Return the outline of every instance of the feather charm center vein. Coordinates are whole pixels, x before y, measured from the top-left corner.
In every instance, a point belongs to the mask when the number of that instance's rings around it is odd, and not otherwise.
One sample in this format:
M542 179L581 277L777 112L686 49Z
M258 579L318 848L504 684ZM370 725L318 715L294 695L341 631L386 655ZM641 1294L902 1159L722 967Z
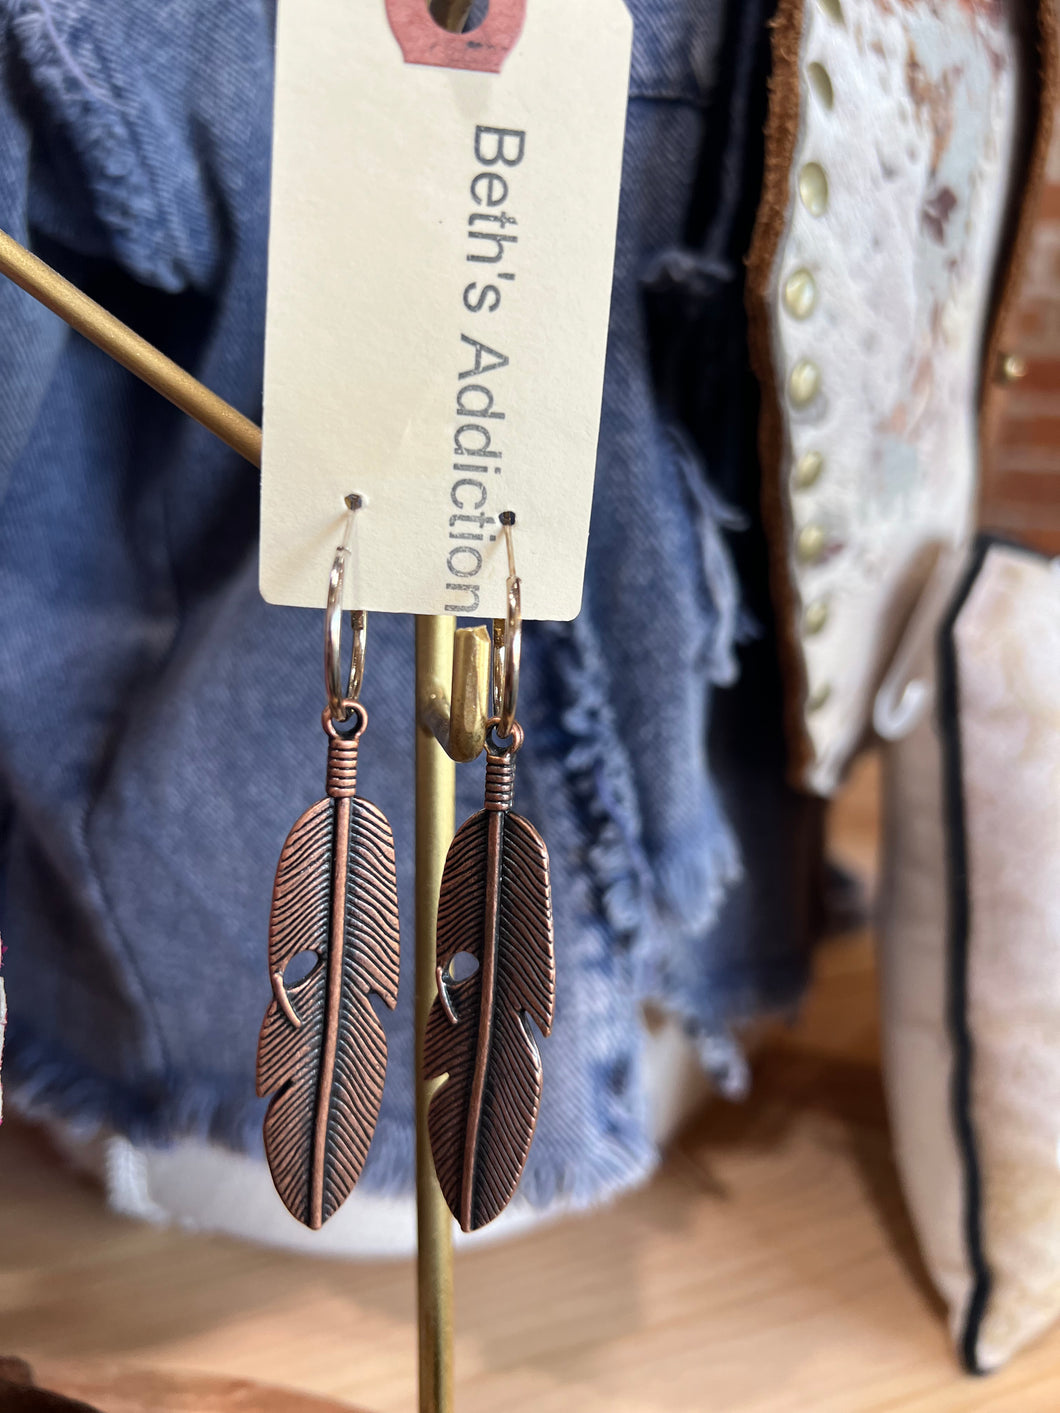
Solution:
M257 1092L272 1097L263 1126L266 1154L277 1191L293 1217L317 1230L344 1201L360 1176L378 1117L387 1065L386 1037L369 999L375 993L391 1008L396 1004L399 966L399 930L393 838L387 819L376 806L356 796L357 748L365 719L353 736L341 736L324 713L329 742L326 797L303 814L289 834L278 863L270 917L269 968L275 995L265 1014L258 1049ZM294 959L303 953L311 964L308 973L288 983L285 976Z

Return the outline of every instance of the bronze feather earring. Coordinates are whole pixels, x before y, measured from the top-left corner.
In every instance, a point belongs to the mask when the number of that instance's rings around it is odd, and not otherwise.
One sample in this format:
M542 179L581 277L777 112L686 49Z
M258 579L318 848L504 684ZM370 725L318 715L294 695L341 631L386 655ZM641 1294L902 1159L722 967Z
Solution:
M437 932L437 998L428 1016L424 1055L425 1078L442 1081L430 1102L428 1124L437 1178L450 1209L464 1231L476 1230L494 1219L512 1199L527 1159L541 1100L543 1067L528 1017L546 1037L552 1027L555 989L554 943L548 853L542 838L527 821L512 812L515 762L525 736L516 719L521 635L520 580L516 577L512 541L513 513L501 514L509 557L506 618L494 622L493 675L494 714L489 724L484 809L465 822L450 845L440 887Z
M354 518L362 498L350 495L345 533L331 569L325 624L325 675L328 703L321 718L328 741L326 795L295 822L282 851L276 873L269 930L269 967L274 995L262 1024L257 1061L257 1093L272 1096L263 1126L266 1154L277 1191L294 1218L317 1230L345 1200L360 1176L378 1117L387 1065L387 1039L369 998L373 992L394 1008L399 978L399 926L393 836L383 812L356 794L358 749L368 718L359 696L363 672L366 628L363 610L352 611L353 655L345 686L340 663L343 591ZM294 980L292 962L303 953L311 964L309 972Z

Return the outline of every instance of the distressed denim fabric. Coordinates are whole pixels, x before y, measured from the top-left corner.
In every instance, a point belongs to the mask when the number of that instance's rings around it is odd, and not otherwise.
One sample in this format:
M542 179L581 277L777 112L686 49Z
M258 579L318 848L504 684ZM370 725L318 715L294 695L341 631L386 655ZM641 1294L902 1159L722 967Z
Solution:
M265 947L273 870L288 827L323 789L321 614L265 606L256 590L257 479L253 470L10 285L0 281L0 794L11 1095L27 1107L154 1142L192 1133L258 1152L263 1105L253 1095L256 1036L269 994ZM641 1006L651 1000L680 1015L729 1086L740 1067L730 1025L793 999L802 981L800 928L750 925L731 900L753 896L784 844L742 817L747 873L711 776L711 701L716 685L734 683L741 597L730 548L742 539L716 487L751 505L745 404L736 398L708 439L693 426L696 400L673 395L687 362L687 289L658 300L659 271L710 260L690 221L705 172L721 172L743 194L744 134L761 120L761 66L730 72L748 40L731 27L738 0L633 0L635 44L601 441L584 610L575 624L531 624L524 646L518 808L539 827L552 853L559 994L555 1032L543 1049L546 1091L523 1190L535 1200L584 1203L639 1179L654 1163L643 1104ZM260 418L273 18L269 0L0 0L0 222L245 413ZM388 1026L391 1069L363 1185L396 1192L412 1185L412 632L409 620L371 618L359 789L390 815L396 836L404 941L401 1000ZM458 817L481 805L482 768L459 769ZM725 241L739 240L738 199L715 211ZM722 331L722 352L746 363L735 316ZM739 260L722 281L728 310L739 297ZM781 768L767 764L766 816ZM740 769L732 766L724 788L739 803Z
M787 784L783 697L765 535L761 515L758 459L759 388L750 368L744 295L744 265L757 213L764 157L764 101L774 0L746 0L727 9L717 76L708 108L704 147L686 217L684 243L667 249L649 263L643 281L656 394L664 416L681 428L686 447L709 471L708 497L722 497L741 529L727 539L741 589L741 617L734 647L736 679L719 683L713 695L708 735L709 774L744 861L740 876L727 891L708 939L709 977L691 982L701 997L715 996L721 1010L697 1015L701 1059L725 1093L740 1094L749 1083L743 1057L726 1042L725 1020L765 1010L783 1011L806 984L810 941L822 928L824 805ZM701 968L704 959L683 950L674 954L675 966Z

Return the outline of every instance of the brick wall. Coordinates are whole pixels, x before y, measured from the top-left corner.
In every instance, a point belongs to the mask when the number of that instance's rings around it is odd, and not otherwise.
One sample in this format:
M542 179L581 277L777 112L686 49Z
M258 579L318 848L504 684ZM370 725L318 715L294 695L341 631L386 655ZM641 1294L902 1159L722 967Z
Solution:
M1054 129L1047 182L1018 306L1006 334L1005 346L1025 359L1026 373L1002 394L1003 402L993 445L985 449L981 518L985 526L1018 536L1050 554L1060 554L1060 115Z

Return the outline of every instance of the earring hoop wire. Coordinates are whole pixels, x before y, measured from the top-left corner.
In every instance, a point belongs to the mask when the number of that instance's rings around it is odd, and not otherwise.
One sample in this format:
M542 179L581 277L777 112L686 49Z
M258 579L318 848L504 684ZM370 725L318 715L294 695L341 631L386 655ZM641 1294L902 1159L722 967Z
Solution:
M521 582L516 573L513 538L514 512L504 511L499 517L505 536L508 559L509 573L506 583L506 613L504 618L493 620L493 654L492 671L493 715L497 718L496 735L504 739L510 736L516 723L521 653L522 621L521 606Z
M332 720L343 722L348 720L359 697L363 681L367 629L365 611L360 609L351 610L349 616L352 638L351 660L345 683L342 665L342 621L345 574L352 555L352 535L355 512L364 505L361 495L351 494L345 498L348 511L342 541L337 548L330 572L325 621L324 670L328 709Z

